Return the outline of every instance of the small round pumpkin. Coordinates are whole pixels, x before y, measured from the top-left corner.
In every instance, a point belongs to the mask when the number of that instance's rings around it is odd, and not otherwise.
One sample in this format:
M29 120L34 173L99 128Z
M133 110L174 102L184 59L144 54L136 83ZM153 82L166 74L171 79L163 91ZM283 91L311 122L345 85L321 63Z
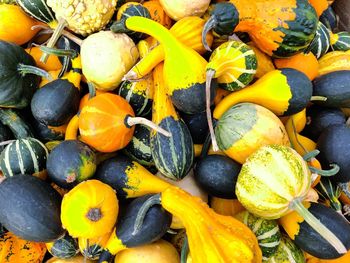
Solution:
M89 180L81 183L75 187L63 197L61 209L61 217L62 223L72 237L95 238L102 236L112 231L117 219L119 209L118 200L115 191L108 185L96 180Z
M77 240L73 238L66 233L64 236L52 242L46 243L46 247L51 255L58 258L70 258L75 256L79 252Z
M104 247L106 246L111 234L112 233L108 233L100 237L90 239L84 238L80 238L78 239L78 243L80 251L84 257L85 257L92 260L98 260L99 257L102 252Z

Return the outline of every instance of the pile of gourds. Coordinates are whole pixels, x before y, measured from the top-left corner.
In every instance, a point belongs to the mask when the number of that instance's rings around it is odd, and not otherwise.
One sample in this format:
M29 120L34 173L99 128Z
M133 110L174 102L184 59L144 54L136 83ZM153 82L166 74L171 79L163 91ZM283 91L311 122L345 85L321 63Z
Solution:
M237 0L221 1L199 0L157 0L141 1L103 0L86 1L17 0L0 2L0 227L0 262L116 262L120 263L143 262L163 263L290 262L350 262L350 163L347 158L350 144L350 42L350 33L337 30L337 17L331 6L333 1L319 0Z

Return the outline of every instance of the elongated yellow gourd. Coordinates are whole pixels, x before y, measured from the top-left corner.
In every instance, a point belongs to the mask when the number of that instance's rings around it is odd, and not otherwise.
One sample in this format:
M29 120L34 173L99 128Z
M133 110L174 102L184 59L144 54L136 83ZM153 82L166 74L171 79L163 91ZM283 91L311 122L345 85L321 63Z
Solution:
M205 110L205 81L207 61L192 49L187 47L179 41L163 26L158 23L146 18L136 16L127 18L125 22L125 25L128 29L149 34L158 40L163 46L165 54L164 67L164 77L165 83L168 89L168 94L176 108L186 113L197 113ZM215 85L211 86L214 90Z

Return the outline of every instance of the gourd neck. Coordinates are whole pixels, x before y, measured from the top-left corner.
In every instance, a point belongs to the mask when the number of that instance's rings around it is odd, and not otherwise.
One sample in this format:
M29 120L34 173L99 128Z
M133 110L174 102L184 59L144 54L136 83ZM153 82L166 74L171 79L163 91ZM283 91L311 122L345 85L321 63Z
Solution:
M54 80L53 79L51 75L46 71L37 67L29 65L25 65L20 63L20 64L17 65L17 70L23 77L28 74L31 74L43 77L50 81Z

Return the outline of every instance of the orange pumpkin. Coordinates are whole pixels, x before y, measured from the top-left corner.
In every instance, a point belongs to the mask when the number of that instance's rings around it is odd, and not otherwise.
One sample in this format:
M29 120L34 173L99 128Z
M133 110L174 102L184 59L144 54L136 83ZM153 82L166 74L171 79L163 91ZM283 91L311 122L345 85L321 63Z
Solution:
M143 4L144 7L147 8L150 13L152 19L157 22L161 24L165 27L169 29L170 28L172 24L172 20L171 19L165 12L159 1L153 0L152 0L144 3Z
M89 99L90 95L89 93L87 94L86 94L81 98L79 106L79 110L81 111L82 109L86 104L90 98ZM95 96L97 96L101 94L106 93L106 91L101 90L97 90L96 88L95 92L96 92Z

